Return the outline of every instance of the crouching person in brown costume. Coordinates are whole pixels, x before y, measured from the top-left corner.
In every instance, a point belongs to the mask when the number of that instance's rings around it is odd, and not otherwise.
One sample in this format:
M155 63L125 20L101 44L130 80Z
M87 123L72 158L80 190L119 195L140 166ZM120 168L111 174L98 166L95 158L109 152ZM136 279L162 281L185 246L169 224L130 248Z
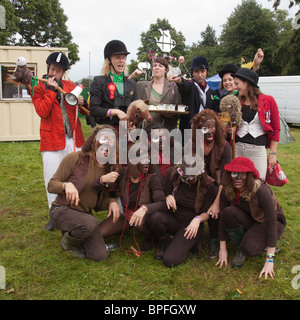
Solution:
M65 251L79 259L86 257L96 261L102 261L107 259L108 255L102 234L101 234L98 221L92 214L92 210L99 211L108 209L110 214L118 217L120 212L119 206L116 200L109 197L108 188L103 187L103 182L112 182L118 177L119 165L103 161L112 153L117 142L115 130L111 126L105 125L98 125L84 144L81 151L71 153L64 158L55 174L49 182L48 187L49 192L58 194L50 209L50 218L55 227L62 231L61 247ZM115 150L119 150L117 145Z
M260 278L265 272L265 277L269 276L274 277L274 260L276 244L285 229L286 221L281 208L271 188L263 180L259 179L259 173L250 159L243 157L237 157L224 167L226 171L223 177L223 188L220 201L221 211L219 218L219 237L220 243L219 260L220 268L227 263L226 232L227 232L238 250L232 262L232 267L240 267L244 264L246 255L251 257L263 254L266 248L267 257L263 268L260 274Z
M174 267L184 262L193 248L197 248L201 240L203 232L203 222L210 218L207 211L215 199L218 190L218 186L214 184L214 180L205 173L204 169L204 164L201 160L201 166L192 173L188 173L188 169L191 169L192 165L183 164L170 168L166 175L165 186L166 202L167 210L154 213L149 219L148 224L151 230L159 238L160 242L155 258L158 260L162 260L167 267ZM168 235L174 236L170 243L168 240Z

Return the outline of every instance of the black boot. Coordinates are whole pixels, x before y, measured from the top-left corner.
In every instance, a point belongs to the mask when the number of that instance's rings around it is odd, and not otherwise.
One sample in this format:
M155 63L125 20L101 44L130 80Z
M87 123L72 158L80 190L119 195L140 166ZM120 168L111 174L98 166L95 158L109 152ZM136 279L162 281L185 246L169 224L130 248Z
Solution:
M50 219L49 222L46 224L44 228L46 228L44 229L48 231L52 231L56 228L55 227L51 221Z
M215 238L211 238L213 239L210 239L210 248L209 257L212 259L217 258L219 249L219 240Z
M85 258L85 253L80 248L81 244L82 246L83 240L81 239L75 238L69 235L69 233L65 232L61 240L61 246L63 250L75 257L79 259L81 259Z
M157 260L161 260L163 259L163 255L166 248L168 244L168 239L167 237L164 239L159 241L159 245L155 255L155 259Z
M240 243L245 232L244 231L241 225L240 227L239 227L235 229L231 229L227 230L237 249L236 255L235 256L232 262L232 266L233 268L237 267L241 267L245 262L245 256L241 249L240 248Z

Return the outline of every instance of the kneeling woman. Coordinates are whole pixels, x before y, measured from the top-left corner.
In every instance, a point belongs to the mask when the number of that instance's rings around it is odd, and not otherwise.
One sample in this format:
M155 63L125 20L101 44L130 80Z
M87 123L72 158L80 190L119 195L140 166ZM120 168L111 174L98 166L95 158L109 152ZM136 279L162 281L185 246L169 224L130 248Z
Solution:
M263 254L267 247L267 257L263 268L260 274L260 278L265 272L265 277L274 275L274 265L273 261L277 241L282 234L285 228L286 221L281 208L272 190L264 181L259 179L259 173L250 159L242 157L237 157L224 167L226 171L223 178L223 190L221 196L221 213L219 217L219 233L220 247L218 264L222 267L224 262L227 266L226 231L229 235L237 248L237 252L231 267L239 267L243 265L245 261L245 256L255 256Z
M148 224L151 230L160 240L159 248L156 253L156 259L159 260L163 259L164 263L167 267L174 267L184 262L193 248L198 245L202 237L203 229L203 222L209 219L207 212L214 200L217 194L218 188L214 183L212 178L208 177L201 164L200 168L195 175L187 175L188 166L183 164L172 168L167 173L165 182L166 204L169 211L158 212L149 217ZM170 243L168 243L168 235L173 235L174 237Z
M154 167L150 163L148 152L145 152L145 154L140 156L140 163L134 165L129 162L127 167L124 169L123 176L120 182L117 181L118 185L116 188L120 197L124 213L117 221L114 221L113 217L109 217L100 223L100 229L104 238L108 238L118 234L122 234L131 227L134 227L144 234L145 240L141 250L136 242L140 252L152 249L153 243L153 238L147 227L146 221L154 212L161 210L165 207L165 196L161 182L155 171ZM120 246L121 244L121 237L120 239Z
M103 164L103 158L109 156L115 143L117 144L116 133L112 127L107 125L100 125L94 129L93 133L84 144L81 151L72 153L66 156L62 161L58 169L48 184L48 192L58 194L50 209L50 218L55 227L63 232L63 236L61 240L61 246L63 250L80 259L87 257L93 260L98 261L106 260L108 255L104 241L100 231L98 221L92 214L92 210L98 211L108 209L114 216L118 216L120 208L116 200L110 197L102 185L103 182L109 182L113 183L119 175L118 171L122 168L118 165ZM109 145L108 141L113 142Z

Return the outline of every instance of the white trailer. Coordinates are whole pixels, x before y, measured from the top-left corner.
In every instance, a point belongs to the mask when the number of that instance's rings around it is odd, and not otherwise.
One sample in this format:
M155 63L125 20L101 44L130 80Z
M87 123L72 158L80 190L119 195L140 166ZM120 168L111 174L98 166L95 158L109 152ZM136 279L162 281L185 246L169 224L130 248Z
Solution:
M289 124L295 124L300 125L300 76L273 76L269 77L260 77L258 84L262 93L273 96L276 101L281 115L285 121Z

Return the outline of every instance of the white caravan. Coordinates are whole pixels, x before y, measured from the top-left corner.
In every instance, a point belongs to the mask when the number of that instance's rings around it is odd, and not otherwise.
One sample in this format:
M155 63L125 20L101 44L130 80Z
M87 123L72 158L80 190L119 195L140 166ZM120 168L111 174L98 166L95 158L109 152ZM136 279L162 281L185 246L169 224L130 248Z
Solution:
M273 96L276 101L281 115L285 121L289 124L295 124L300 125L300 76L273 76L269 77L260 77L258 84L262 93Z

